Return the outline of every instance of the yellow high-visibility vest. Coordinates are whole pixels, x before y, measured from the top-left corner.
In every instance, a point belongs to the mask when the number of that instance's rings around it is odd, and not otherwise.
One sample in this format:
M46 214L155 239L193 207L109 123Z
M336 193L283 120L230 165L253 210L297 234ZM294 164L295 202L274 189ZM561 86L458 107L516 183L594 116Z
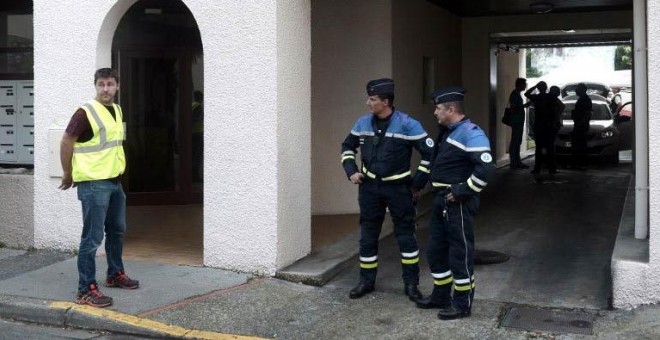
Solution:
M124 173L126 162L122 143L124 135L123 120L123 116L122 111L119 105L113 103L116 119L114 119L106 107L97 101L93 100L80 107L84 110L89 121L93 132L93 137L88 141L81 143L75 143L72 162L72 177L74 182L79 182L93 180L100 180L114 178Z

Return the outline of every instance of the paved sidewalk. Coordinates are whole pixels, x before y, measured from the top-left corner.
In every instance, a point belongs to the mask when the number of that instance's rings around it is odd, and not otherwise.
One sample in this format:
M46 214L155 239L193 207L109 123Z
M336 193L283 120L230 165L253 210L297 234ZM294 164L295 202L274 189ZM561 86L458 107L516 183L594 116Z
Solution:
M402 294L388 290L376 292L358 300L347 299L347 288L315 287L269 278L252 279L248 275L208 268L165 265L140 262L127 262L127 270L141 281L142 287L135 291L106 288L102 290L115 298L115 305L107 310L72 304L76 281L75 258L71 258L0 281L0 317L4 318L65 327L84 328L161 338L250 339L255 337L293 339L436 339L440 338L503 339L554 338L562 339L617 338L660 338L660 306L646 306L630 311L623 310L577 309L594 317L593 336L525 331L500 327L500 322L512 304L477 298L471 318L455 321L442 321L437 319L435 310L419 310ZM0 258L10 259L26 255L0 248ZM98 260L100 274L104 269L104 257Z

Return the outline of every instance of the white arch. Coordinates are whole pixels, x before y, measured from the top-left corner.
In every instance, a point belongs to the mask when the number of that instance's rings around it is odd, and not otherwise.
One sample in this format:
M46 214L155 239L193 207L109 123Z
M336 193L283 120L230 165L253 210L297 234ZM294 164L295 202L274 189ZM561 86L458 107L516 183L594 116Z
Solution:
M96 50L96 68L110 67L112 63L111 57L112 53L112 45L114 34L121 19L132 5L140 0L119 0L110 10L106 15L99 31Z
M101 26L97 40L96 55L96 68L110 67L112 63L111 57L113 38L120 21L129 9L132 6L140 0L119 0L108 12L105 17ZM201 32L195 16L192 9L182 0L180 0L189 10L197 27L200 32L200 37L203 51L204 41L201 37Z

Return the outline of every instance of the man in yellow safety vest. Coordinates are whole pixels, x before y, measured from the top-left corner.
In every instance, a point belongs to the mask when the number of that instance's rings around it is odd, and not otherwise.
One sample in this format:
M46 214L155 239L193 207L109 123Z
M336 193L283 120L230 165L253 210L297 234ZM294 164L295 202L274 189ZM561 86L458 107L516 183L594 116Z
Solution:
M134 289L139 288L139 281L127 277L122 260L123 236L126 229L126 199L121 182L121 176L124 172L126 163L122 142L124 137L123 116L120 106L113 102L119 88L119 77L115 70L108 68L97 69L94 77L96 92L95 99L83 104L73 115L62 138L60 156L64 175L59 189L66 190L72 187L77 187L77 195L82 204L83 228L77 262L79 277L78 293L76 297L76 303L99 307L111 306L113 300L99 291L96 281L95 254L105 235L106 241L105 247L108 267L105 285L111 287Z

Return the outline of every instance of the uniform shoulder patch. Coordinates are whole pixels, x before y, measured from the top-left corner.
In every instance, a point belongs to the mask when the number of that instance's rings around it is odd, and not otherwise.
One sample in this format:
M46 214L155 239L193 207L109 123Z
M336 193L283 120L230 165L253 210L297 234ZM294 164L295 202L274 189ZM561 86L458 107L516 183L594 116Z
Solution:
M426 138L425 142L428 147L433 148L434 146L434 141L430 138Z
M480 157L481 161L485 163L489 163L493 160L491 155L489 154L491 153L482 153Z

